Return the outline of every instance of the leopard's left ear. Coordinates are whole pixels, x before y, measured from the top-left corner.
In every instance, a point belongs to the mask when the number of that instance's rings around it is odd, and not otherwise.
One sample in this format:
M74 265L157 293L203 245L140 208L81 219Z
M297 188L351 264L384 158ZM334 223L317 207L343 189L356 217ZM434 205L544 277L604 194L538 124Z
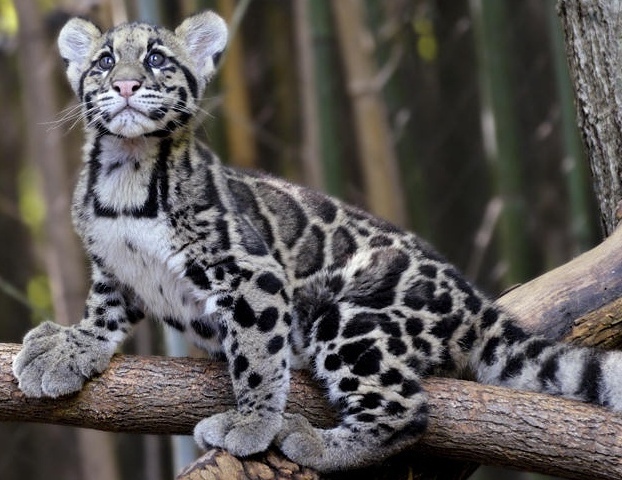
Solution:
M198 72L207 82L215 72L218 62L225 48L227 42L228 32L225 21L218 15L210 11L206 11L190 17L183 21L181 25L175 29L175 35L181 39L188 51L190 58L194 61Z

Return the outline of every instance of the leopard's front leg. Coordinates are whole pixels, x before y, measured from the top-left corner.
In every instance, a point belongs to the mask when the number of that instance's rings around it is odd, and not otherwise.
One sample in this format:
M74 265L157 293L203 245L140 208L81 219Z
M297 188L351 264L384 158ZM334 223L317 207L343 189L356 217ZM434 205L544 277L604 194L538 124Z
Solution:
M93 271L93 282L87 299L84 317L79 324L69 327L47 321L28 332L23 341L23 347L13 361L13 372L19 383L19 387L28 397L57 397L78 391L88 379L101 372L107 367L117 347L129 334L136 322L143 318L143 313L134 302L133 296L124 290L114 276L105 273L94 264Z
M237 408L207 418L196 425L193 436L202 448L220 447L237 456L246 456L266 450L282 426L282 413L285 407L289 384L289 352L288 333L291 322L288 303L290 298L283 275L277 268L247 270L242 266L233 263L230 268L238 273L234 282L239 285L229 293L221 295L215 303L215 312L220 318L222 345L229 367Z

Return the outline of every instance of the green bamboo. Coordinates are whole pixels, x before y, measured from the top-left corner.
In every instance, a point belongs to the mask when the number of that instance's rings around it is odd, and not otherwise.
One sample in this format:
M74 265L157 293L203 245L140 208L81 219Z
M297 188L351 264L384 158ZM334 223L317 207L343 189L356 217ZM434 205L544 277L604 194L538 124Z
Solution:
M503 199L504 206L499 225L498 245L500 256L508 265L503 279L506 286L522 282L530 278L533 272L532 261L526 231L527 221L524 202L522 195L523 176L519 146L519 133L516 108L513 101L510 66L509 62L512 57L511 47L508 43L507 34L509 27L507 11L507 3L497 0L470 0L470 5L478 54L483 131L486 155L489 162L494 192Z
M338 109L340 104L338 78L335 72L339 70L335 55L336 48L334 40L333 28L331 16L330 0L314 0L310 2L311 33L314 46L315 74L315 81L317 93L320 145L320 157L323 163L324 179L324 184L328 193L343 198L345 194L344 183L344 173L342 156Z
M393 133L405 198L404 202L407 208L408 225L425 238L430 238L429 212L426 202L426 184L419 159L419 155L415 136L406 132L400 135L395 131L396 127L393 123ZM396 119L401 112L409 102L409 98L413 95L412 88L406 88L406 84L402 77L403 73L400 68L404 59L397 58L398 65L391 66L396 60L395 55L404 50L412 47L413 41L409 34L396 35L388 41L377 38L376 59L381 69L396 69L389 73L382 86L383 95L388 108L391 119ZM371 28L374 32L380 31L384 22L389 21L390 9L395 5L377 0L366 0L367 19Z

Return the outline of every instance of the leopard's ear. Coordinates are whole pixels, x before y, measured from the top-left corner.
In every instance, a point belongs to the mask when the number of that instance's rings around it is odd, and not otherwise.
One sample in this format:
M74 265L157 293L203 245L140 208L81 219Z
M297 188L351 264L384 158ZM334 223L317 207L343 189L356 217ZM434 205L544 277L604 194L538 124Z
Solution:
M84 70L87 66L94 43L101 37L102 33L94 24L89 21L79 18L75 18L68 21L59 33L58 44L60 54L66 64L66 73L73 90L78 93L81 75Z
M225 21L218 15L210 11L206 11L190 17L183 21L181 25L175 29L175 35L180 38L187 50L190 58L194 61L197 73L207 82L212 77L216 70L218 63L227 43L228 31Z

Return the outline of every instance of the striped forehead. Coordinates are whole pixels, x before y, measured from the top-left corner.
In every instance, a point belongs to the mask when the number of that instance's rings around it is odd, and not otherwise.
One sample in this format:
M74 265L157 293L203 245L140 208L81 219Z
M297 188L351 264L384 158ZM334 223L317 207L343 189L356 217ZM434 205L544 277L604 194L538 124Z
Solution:
M161 30L151 25L140 23L133 23L120 26L110 31L106 36L106 46L111 49L117 58L129 61L140 58L155 45L163 43L160 36Z

